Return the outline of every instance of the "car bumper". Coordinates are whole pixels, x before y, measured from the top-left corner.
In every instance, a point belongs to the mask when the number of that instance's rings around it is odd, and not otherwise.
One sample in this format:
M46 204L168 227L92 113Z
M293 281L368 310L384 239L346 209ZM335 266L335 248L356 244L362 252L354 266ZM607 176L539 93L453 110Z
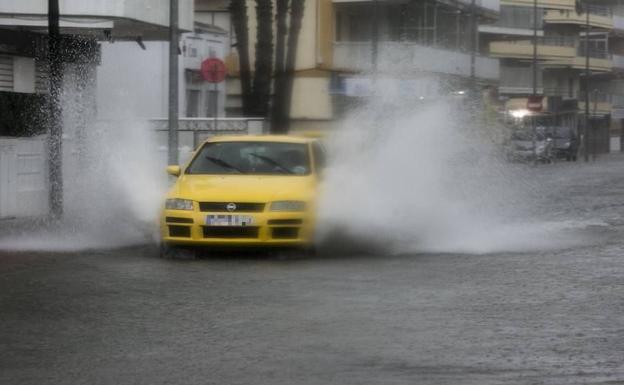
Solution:
M161 240L165 243L173 245L202 246L229 247L295 247L311 245L313 238L314 222L311 214L299 212L271 212L249 213L237 213L237 215L249 216L253 218L252 224L245 226L207 226L206 221L207 215L230 215L230 213L213 213L178 210L164 210L161 219Z

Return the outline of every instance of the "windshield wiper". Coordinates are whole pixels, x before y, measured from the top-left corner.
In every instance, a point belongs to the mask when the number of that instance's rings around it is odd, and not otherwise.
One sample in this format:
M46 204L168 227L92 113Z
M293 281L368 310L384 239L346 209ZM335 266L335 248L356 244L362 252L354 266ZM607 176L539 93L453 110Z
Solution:
M284 166L278 162L271 158L261 155L253 153L249 154L275 166L289 174L294 174L296 173L292 170Z
M237 171L239 173L244 174L244 172L240 169L226 162L221 159L209 156L205 156L205 160L206 159L224 168L225 168Z

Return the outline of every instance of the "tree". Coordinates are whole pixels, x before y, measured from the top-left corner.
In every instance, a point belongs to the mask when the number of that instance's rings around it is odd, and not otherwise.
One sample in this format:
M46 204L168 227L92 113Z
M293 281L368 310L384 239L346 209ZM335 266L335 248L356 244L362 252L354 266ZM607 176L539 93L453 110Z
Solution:
M284 60L284 70L277 77L282 81L276 82L275 93L275 98L273 106L271 128L272 133L287 133L289 129L289 117L292 98L292 93L294 82L299 33L301 28L302 20L304 12L304 0L291 0L290 24L288 34L287 48L285 58L277 58L277 60Z
M267 116L269 109L273 62L273 11L272 0L256 0L257 32L255 63L255 70L253 82L253 103L252 112L254 116Z
M287 133L289 128L289 116L294 80L298 41L304 10L304 0L275 0L276 6L275 24L276 22L275 51L273 47L273 13L272 0L256 0L256 20L258 25L256 38L255 71L251 80L247 35L248 23L245 0L231 0L232 20L237 38L237 47L239 54L240 77L243 102L243 113L246 115L263 116L271 119L271 133ZM271 84L273 84L273 99L269 110L271 96Z
M286 20L288 15L289 0L276 0L276 27L277 31L276 40L275 63L274 89L273 102L271 112L271 127L273 132L279 132L283 130L279 129L288 123L283 121L284 92L283 94L285 79L285 44L288 31Z
M243 115L247 116L251 115L253 101L249 55L248 22L246 0L231 0L230 9L233 24L236 36L236 47L238 51L239 59L239 75L242 99L242 109Z

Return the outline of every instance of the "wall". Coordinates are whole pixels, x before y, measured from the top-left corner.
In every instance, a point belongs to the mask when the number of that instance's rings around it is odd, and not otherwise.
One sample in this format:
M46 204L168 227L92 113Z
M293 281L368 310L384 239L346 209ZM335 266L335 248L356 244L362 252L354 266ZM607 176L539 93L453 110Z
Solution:
M115 43L102 43L102 54L101 64L97 70L97 101L98 117L103 119L125 117L155 118L167 116L168 96L168 42L145 42L146 50L142 50L136 42L117 42ZM183 111L184 101L184 79L180 70L180 111ZM183 69L182 58L178 68Z
M45 161L45 136L29 138L0 138L0 218L13 217L22 217L46 215L48 210L47 187L47 169Z

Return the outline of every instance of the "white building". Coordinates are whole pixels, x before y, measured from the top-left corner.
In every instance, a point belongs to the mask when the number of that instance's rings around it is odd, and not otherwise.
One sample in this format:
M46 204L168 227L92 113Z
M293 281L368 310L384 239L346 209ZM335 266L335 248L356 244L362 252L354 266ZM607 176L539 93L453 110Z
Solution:
M45 101L48 88L47 41L47 22L48 2L44 0L0 0L0 166L0 217L47 214L47 176L46 157L41 138L33 138L33 143L25 143L25 138L15 139L8 136L26 136L45 132L44 117L36 118L37 112L45 112ZM75 155L71 143L76 143L95 118L97 85L95 73L101 57L99 41L140 41L150 45L168 39L169 19L169 0L61 0L60 5L60 28L64 41L62 55L65 63L64 106L64 161ZM193 31L193 0L179 0L179 26L182 31ZM66 179L71 177L71 173L65 173Z

